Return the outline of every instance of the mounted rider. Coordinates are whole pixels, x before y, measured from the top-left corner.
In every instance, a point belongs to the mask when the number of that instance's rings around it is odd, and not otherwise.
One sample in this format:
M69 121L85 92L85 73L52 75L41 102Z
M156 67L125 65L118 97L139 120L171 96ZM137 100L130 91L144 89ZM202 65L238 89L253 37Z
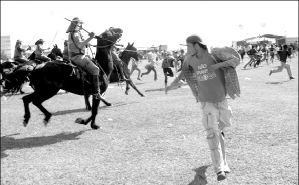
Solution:
M18 64L22 64L27 63L30 61L26 58L25 53L27 50L31 50L31 49L30 45L27 49L23 49L22 46L22 42L21 40L17 40L16 42L14 54L14 61L18 63Z
M81 20L77 17L75 17L71 22L66 32L66 33L70 34L68 36L68 47L69 59L75 64L82 68L90 75L92 80L93 94L95 98L100 99L101 99L101 97L99 89L99 67L95 65L92 61L91 57L85 54L86 47L89 43L95 36L95 32L90 32L89 34L89 38L85 40L84 40L82 35L80 31L82 28L83 21Z
M43 43L46 42L42 39L40 39L35 42L36 48L35 52L34 50L35 55L35 59L42 60L40 61L47 62L52 60L44 54L44 51L48 50L51 48L43 49Z

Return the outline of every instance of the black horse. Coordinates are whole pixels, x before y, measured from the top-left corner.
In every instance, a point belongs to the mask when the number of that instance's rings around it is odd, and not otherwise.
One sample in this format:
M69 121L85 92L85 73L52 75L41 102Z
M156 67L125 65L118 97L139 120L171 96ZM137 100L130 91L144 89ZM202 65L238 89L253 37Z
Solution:
M31 102L45 114L44 122L45 126L49 121L52 115L52 114L45 109L41 104L45 101L56 95L59 90L62 89L75 94L81 95L88 94L92 94L92 85L87 78L83 76L79 79L77 75L73 75L74 68L72 65L66 64L59 62L53 62L48 62L37 66L31 73L30 80L34 88L34 92L30 94L23 97L23 100L25 112L23 124L27 126L30 118L30 114L29 105ZM122 35L122 29L118 28L110 28L97 37L96 35L97 43L97 51L95 59L95 63L99 66L100 70L99 81L100 93L103 94L107 90L108 86L108 80L106 75L109 71L108 62L112 60L111 53L112 46L115 44ZM98 129L99 127L95 122L96 117L98 110L100 100L93 97L91 115L88 119L77 118L76 123L87 125L91 121L91 129ZM105 103L105 99L101 99L104 103ZM106 103L108 106L109 104L107 101Z
M63 59L63 55L61 49L59 48L58 47L56 43L53 47L53 48L49 54L47 55L50 59L54 61L58 59L58 57L62 57L60 58Z
M111 74L110 79L110 83L117 83L121 81L120 79L120 75L119 74L120 70L123 70L124 72L125 77L129 80L126 81L126 89L125 94L128 95L128 92L130 88L129 86L136 90L137 93L142 97L144 97L144 93L143 95L137 88L133 82L130 78L130 72L128 68L128 63L130 62L131 58L133 58L138 61L139 60L139 56L137 52L137 50L134 46L134 43L130 44L129 42L125 49L121 54L120 52L119 58L120 58L122 63L119 65L115 64L117 63L115 61L114 69ZM85 100L86 109L89 110L91 110L91 106L89 100L89 94L86 94L88 95L84 96Z
M0 72L2 76L1 81L0 79L0 84L3 88L3 91L1 92L1 96L10 94L13 95L19 92L22 94L26 93L22 90L24 83L29 82L29 78L30 74L35 67L35 66L44 62L37 59L35 59L35 53L33 52L28 58L28 62L22 63L15 62L11 62L7 61L1 64L0 65ZM61 61L57 59L60 57L62 58L63 56L61 51L55 43L52 50L48 55L48 57L53 61ZM67 63L68 62L62 61L63 62Z
M130 88L129 85L134 89L135 89L138 94L143 97L145 95L140 92L132 81L130 77L130 71L128 67L129 63L131 59L132 58L138 61L140 56L139 55L136 48L134 47L134 43L130 44L129 42L125 49L121 54L120 52L120 58L123 63L123 68L125 76L130 81L126 81L126 89L125 94L129 95L128 94L128 92Z
M34 69L34 65L26 64L19 64L15 62L11 62L7 61L1 64L0 65L0 73L2 77L0 80L0 84L2 87L1 97L3 95L13 95L19 92L22 94L26 93L22 90L24 84L29 81L29 76L32 70Z

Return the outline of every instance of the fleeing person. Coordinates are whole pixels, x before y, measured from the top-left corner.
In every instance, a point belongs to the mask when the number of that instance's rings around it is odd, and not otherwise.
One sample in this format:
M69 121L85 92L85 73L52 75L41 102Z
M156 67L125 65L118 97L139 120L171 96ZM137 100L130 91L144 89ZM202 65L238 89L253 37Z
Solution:
M226 99L227 94L233 99L240 94L240 90L235 67L240 64L240 57L237 51L231 48L214 48L211 53L208 50L207 45L203 43L201 38L196 35L191 35L186 39L187 47L187 55L184 61L182 71L176 79L166 88L166 92L180 85L179 83L180 79L184 76L192 92L196 99L196 101L200 103L203 115L202 120L203 125L207 133L207 140L211 154L212 162L218 181L224 180L230 171L226 158L224 138L224 128L231 126L231 122L232 112Z
M148 75L152 70L154 73L154 79L156 82L157 78L157 73L156 69L157 55L155 53L151 52L150 51L147 55L148 63L145 67L145 68L147 71L141 74L141 79L144 75Z
M270 70L269 76L270 76L274 73L283 72L281 71L285 68L287 70L287 74L288 74L290 80L294 79L294 77L292 75L291 68L290 70L290 65L285 62L287 62L287 58L291 55L289 51L288 50L288 46L286 45L284 45L282 50L277 52L277 54L278 54L281 65L276 68L278 69L274 69Z
M165 86L166 88L168 80L168 76L171 77L175 76L174 75L173 71L172 71L171 67L174 67L175 58L172 56L170 51L167 51L167 52L163 54L162 69L163 69L164 77L165 81L164 79Z
M141 71L139 67L139 61L137 61L133 58L129 59L131 60L132 64L130 72L130 77L132 75L135 70L137 70L138 71L137 80L142 80L140 79Z

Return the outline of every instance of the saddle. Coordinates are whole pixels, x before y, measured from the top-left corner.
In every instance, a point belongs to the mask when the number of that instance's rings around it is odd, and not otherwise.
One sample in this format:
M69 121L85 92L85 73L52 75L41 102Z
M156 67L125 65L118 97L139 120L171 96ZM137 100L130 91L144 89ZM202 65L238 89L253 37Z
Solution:
M68 64L65 65L70 65L72 67L72 71L70 75L71 76L76 77L77 79L82 81L82 83L87 82L85 83L92 84L92 83L91 79L92 80L88 74L82 67L75 65L73 61L71 60L72 61Z

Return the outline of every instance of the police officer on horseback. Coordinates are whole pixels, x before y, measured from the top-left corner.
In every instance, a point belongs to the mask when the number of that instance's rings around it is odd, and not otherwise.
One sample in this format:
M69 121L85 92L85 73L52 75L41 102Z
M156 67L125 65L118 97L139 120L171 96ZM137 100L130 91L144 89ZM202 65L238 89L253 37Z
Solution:
M70 34L68 36L68 47L69 57L72 62L82 68L90 75L92 80L93 94L95 98L100 99L101 99L101 96L99 90L99 67L95 65L90 57L91 56L85 55L85 53L86 47L89 43L95 36L95 32L90 32L89 35L89 39L88 37L85 41L80 31L82 28L83 21L81 20L77 17L75 17L71 22L66 32L66 33Z
M16 42L14 54L14 61L18 63L19 64L23 64L28 62L29 60L26 58L25 53L27 50L31 50L31 49L30 45L27 49L23 49L22 46L22 42L21 40L17 40Z
M43 49L43 45L45 41L42 39L40 39L35 42L36 48L35 52L34 50L35 55L35 59L37 59L43 62L47 62L52 60L44 54L44 51L48 50L51 48Z

